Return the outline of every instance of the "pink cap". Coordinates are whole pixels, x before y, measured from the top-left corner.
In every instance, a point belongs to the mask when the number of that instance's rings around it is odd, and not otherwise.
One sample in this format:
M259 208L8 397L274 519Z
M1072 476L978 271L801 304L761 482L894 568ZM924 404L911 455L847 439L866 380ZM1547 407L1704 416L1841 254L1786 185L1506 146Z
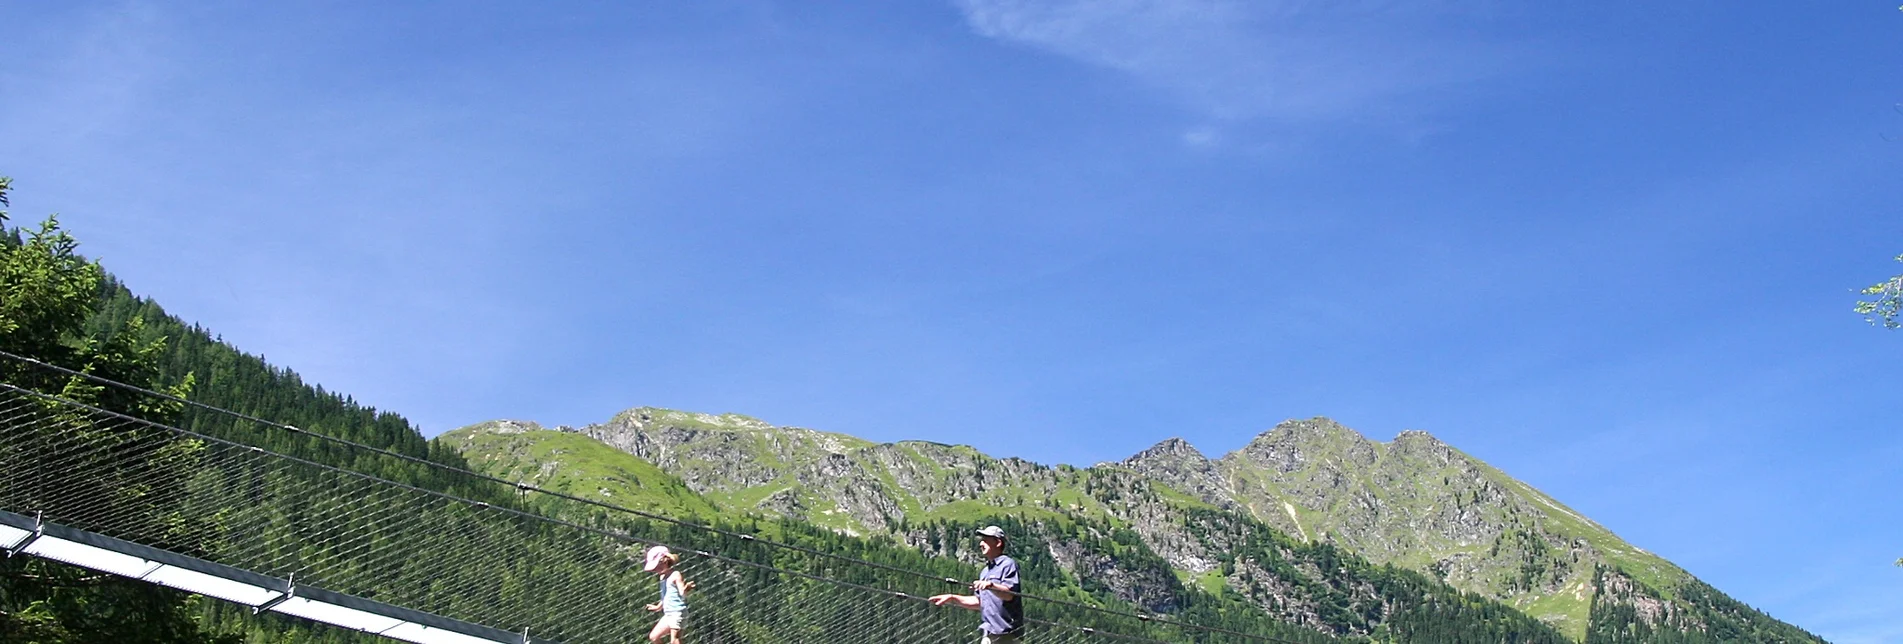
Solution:
M660 565L660 561L665 557L671 553L666 546L657 545L647 549L643 571L652 572Z

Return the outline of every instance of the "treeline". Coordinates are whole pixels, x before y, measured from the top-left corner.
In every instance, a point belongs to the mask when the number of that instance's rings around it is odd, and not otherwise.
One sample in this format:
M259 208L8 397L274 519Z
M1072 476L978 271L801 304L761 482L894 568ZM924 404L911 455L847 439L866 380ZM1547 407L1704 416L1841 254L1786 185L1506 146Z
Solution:
M85 321L85 336L105 340L131 329L149 342L162 339L162 349L155 361L155 378L161 382L193 382L190 399L201 404L460 469L469 469L461 456L424 438L415 426L398 414L361 405L346 395L304 382L296 373L234 348L205 329L167 314L157 302L136 296L116 280L107 275L100 281L95 314ZM475 494L465 478L435 468L417 467L404 461L196 407L184 407L178 421L180 428L265 448L271 451L343 467L408 484L440 490L461 490Z

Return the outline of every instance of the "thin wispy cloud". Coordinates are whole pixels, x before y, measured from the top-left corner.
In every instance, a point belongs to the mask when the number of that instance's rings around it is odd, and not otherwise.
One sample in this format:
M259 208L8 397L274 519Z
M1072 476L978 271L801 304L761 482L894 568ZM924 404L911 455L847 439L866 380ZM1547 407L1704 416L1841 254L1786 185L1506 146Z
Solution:
M8 137L17 144L45 143L50 150L90 143L97 137L122 133L140 114L151 94L172 75L173 50L176 46L169 25L156 8L140 3L126 3L94 10L68 42L28 44L65 54L46 70L63 79L57 84L35 86L19 95L34 97L13 109L0 111L0 129L10 129L17 123L33 123L28 136ZM16 72L7 84L18 89L21 80Z
M1207 117L1226 120L1266 118L1288 121L1307 121L1354 117L1378 111L1391 111L1401 102L1496 75L1506 70L1509 47L1451 33L1463 23L1484 19L1483 13L1459 3L1319 2L1304 0L1236 2L1225 0L955 0L972 29L984 36L1033 47L1088 63L1122 71L1177 98Z

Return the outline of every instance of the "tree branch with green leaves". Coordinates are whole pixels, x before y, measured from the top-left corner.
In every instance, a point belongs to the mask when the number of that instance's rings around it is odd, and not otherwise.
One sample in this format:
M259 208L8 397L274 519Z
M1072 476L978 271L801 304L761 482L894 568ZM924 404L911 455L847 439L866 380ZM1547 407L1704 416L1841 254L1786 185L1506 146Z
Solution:
M1864 315L1867 322L1890 329L1896 329L1903 326L1903 322L1899 322L1899 313L1903 311L1903 275L1899 275L1861 290L1862 295L1876 296L1872 301L1859 301L1855 309L1857 313ZM1903 568L1903 558L1898 558L1894 564ZM1903 255L1899 255L1896 260L1903 263Z
M1871 300L1858 302L1854 310L1865 317L1866 322L1892 329L1903 327L1903 321L1898 318L1903 312L1903 275L1898 275L1863 289L1860 294L1875 297ZM1896 260L1903 263L1903 255L1899 255Z

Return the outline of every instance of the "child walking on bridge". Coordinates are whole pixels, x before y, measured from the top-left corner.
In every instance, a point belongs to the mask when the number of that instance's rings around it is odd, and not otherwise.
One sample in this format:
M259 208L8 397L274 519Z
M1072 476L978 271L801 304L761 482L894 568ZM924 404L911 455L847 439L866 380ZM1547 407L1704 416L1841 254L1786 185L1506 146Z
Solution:
M644 566L645 571L655 573L660 579L660 602L646 605L646 611L664 613L650 632L649 641L653 644L681 644L681 634L686 603L685 597L695 586L694 582L685 581L683 575L674 569L680 558L679 554L671 553L667 547L656 545L647 550Z

